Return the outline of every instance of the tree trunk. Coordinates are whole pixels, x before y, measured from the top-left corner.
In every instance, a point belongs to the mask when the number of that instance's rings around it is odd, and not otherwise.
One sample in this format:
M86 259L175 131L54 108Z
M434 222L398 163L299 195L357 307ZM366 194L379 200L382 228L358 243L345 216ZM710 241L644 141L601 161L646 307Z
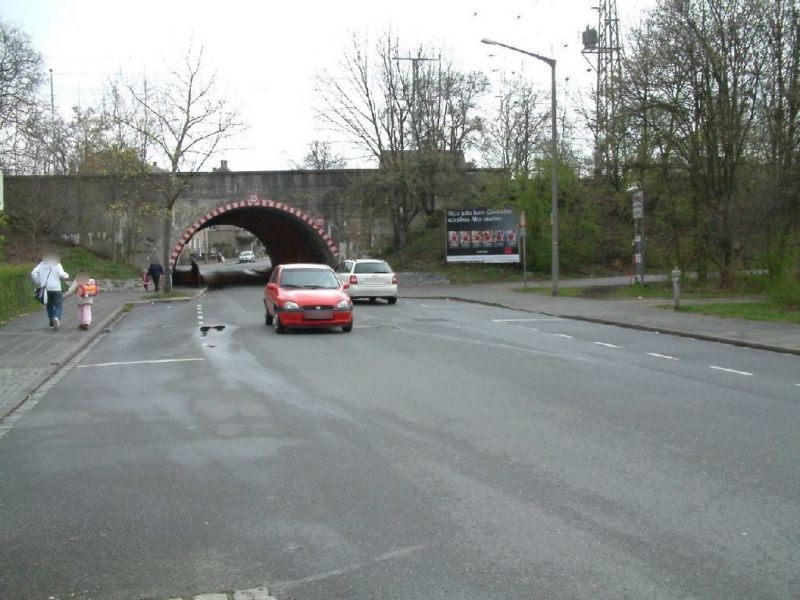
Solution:
M172 291L172 265L170 264L171 246L172 216L173 216L171 207L164 210L163 235L162 241L163 247L162 258L163 256L164 282L163 289L166 294Z

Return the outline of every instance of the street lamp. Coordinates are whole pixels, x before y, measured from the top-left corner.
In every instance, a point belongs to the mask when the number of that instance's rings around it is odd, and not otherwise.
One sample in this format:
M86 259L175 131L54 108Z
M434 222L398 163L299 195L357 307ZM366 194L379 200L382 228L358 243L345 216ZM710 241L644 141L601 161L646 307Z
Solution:
M557 120L556 75L556 60L489 39L484 38L480 41L485 44L498 46L530 56L548 64L551 68L551 150L551 214L552 260L551 265L552 287L552 296L558 296L559 266L558 229L558 188L557 177L558 173Z

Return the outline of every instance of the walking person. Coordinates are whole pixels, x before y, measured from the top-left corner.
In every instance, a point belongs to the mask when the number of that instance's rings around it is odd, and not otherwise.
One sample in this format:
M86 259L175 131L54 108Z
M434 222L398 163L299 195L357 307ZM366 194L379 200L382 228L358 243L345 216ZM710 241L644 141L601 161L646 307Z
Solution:
M148 272L154 285L154 289L157 293L159 290L159 283L161 278L164 274L164 270L162 265L158 262L154 262L149 265Z
M95 280L89 277L88 273L84 272L79 272L64 296L65 298L75 294L77 295L78 317L79 329L84 330L88 330L92 320L92 310L94 298L97 294L99 290Z
M31 273L34 284L39 288L43 288L46 292L46 308L50 327L55 330L59 330L62 316L63 304L62 279L66 279L70 276L64 271L59 258L56 254L47 254Z

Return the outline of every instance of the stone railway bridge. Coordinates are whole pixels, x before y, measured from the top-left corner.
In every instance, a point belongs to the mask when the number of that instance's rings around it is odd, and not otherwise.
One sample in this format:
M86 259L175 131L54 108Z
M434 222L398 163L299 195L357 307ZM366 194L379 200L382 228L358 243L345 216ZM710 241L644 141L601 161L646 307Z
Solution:
M247 229L263 243L274 263L297 261L334 262L341 250L362 251L378 243L384 243L391 232L389 221L353 194L353 183L370 171L349 169L320 171L219 172L186 175L187 187L174 206L170 246L172 265L183 259L182 251L194 234L208 226L233 225ZM50 232L109 256L120 256L120 248L128 248L127 257L132 264L146 264L149 260L162 257L163 217L156 208L163 203L152 180L161 176L123 179L118 176L11 176L5 178L6 213L34 235L37 228L43 233Z
M377 207L355 192L355 182L375 170L359 169L316 171L211 172L186 175L186 188L174 207L169 249L172 265L189 261L185 249L193 236L205 228L217 225L233 225L247 230L263 243L274 264L301 261L334 263L342 252L352 256L380 252L391 239L392 230L387 207ZM119 176L10 176L5 179L6 213L34 235L36 229L47 230L107 256L122 257L139 267L163 256L163 215L154 207L163 205L153 180L160 175L124 179ZM464 185L439 205L462 206L475 195L475 171L464 171Z

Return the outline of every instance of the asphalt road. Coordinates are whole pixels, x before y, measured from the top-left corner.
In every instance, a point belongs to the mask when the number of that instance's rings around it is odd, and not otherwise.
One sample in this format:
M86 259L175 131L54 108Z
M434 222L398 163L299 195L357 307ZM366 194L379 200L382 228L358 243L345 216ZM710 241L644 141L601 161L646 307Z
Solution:
M304 332L279 335L264 326L258 287L211 291L197 302L137 306L26 407L28 411L0 441L0 598L111 599L168 598L266 585L278 598L304 600L365 599L800 598L800 364L796 357L456 302L401 300L396 306L358 304L354 332ZM201 334L200 325L225 327Z

